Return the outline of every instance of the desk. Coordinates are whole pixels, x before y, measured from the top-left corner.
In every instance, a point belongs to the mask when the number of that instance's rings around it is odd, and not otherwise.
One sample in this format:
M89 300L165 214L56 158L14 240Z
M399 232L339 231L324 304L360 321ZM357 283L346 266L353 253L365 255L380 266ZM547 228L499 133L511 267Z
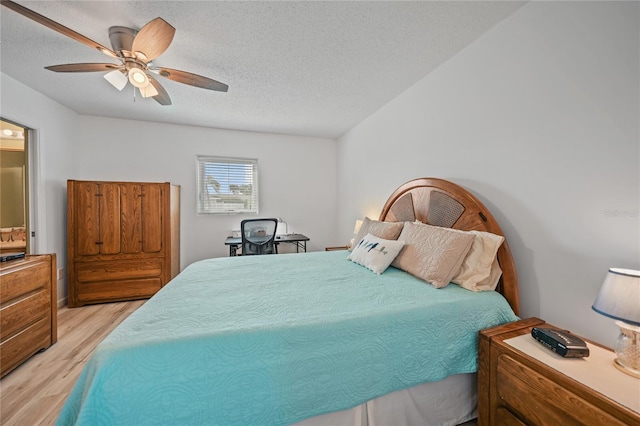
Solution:
M284 235L277 235L275 240L275 244L278 245L281 243L288 243L295 244L296 248L296 253L301 251L306 252L306 242L310 240L308 237L302 234L286 234ZM238 248L242 245L242 238L227 237L224 244L229 246L229 256L236 256Z

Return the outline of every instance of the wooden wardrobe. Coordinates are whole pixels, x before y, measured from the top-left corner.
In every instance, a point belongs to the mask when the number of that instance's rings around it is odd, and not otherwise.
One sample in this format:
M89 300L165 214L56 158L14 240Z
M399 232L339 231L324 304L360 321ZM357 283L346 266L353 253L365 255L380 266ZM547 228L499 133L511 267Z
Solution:
M68 204L68 306L75 307L95 303L149 298L180 272L179 222L180 187L169 183L86 181L69 180L67 184Z

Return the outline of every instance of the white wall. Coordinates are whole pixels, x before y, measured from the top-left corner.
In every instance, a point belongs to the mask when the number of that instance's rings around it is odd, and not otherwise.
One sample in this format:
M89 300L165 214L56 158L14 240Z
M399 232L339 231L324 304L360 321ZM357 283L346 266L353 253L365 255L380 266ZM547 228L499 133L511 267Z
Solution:
M416 177L440 177L461 184L479 197L498 219L514 253L519 275L522 317L534 316L612 346L617 332L612 320L592 312L591 306L609 266L640 269L640 230L638 212L640 206L639 91L639 2L538 2L530 3L342 137L338 144L338 217L341 235L350 235L354 221L365 214L376 218L388 195L399 185Z
M308 251L323 250L325 246L336 244L336 140L249 132L229 131L103 118L78 115L8 76L1 74L2 90L0 116L37 130L40 149L41 193L39 199L42 220L40 228L45 231L39 241L37 252L56 252L58 257L58 268L66 268L66 180L167 181L181 185L181 268L197 260L229 255L224 240L232 229L237 229L243 216L234 215L214 216L197 216L195 212L196 154L257 158L259 162L260 216L280 217L287 222L289 232L299 232L309 236ZM66 298L66 280L59 281L58 300ZM281 251L292 251L293 247L283 244Z
M306 247L308 251L321 250L334 242L336 233L336 140L250 132L233 131L84 116L79 119L78 142L74 148L79 162L69 178L83 180L168 181L181 186L181 267L205 258L228 256L228 248L223 244L232 229L239 229L241 219L255 216L223 215L196 215L196 154L258 158L260 198L259 217L281 217L288 225L288 232L300 232L311 238ZM290 245L281 244L281 251L291 250Z
M35 130L36 139L32 144L37 150L35 157L40 161L36 166L37 180L31 184L36 192L36 206L31 206L36 216L37 226L32 230L36 232L36 245L31 247L33 253L56 253L58 268L66 268L66 181L68 174L73 172L76 165L73 155L73 148L77 138L76 134L77 114L17 81L5 74L0 74L0 115L4 118ZM58 282L58 300L66 298L66 282L64 278Z

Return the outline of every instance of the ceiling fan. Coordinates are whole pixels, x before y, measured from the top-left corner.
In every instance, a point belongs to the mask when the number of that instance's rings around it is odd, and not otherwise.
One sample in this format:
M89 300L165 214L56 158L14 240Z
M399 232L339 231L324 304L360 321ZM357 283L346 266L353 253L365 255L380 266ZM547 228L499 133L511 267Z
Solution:
M108 71L103 77L119 90L123 89L128 82L138 88L143 98L151 97L162 105L171 105L171 100L167 92L152 74L158 75L173 81L201 88L224 92L228 90L228 85L212 79L184 71L155 66L152 61L163 53L169 46L175 34L175 28L159 17L154 19L146 24L138 31L127 27L115 26L109 28L109 36L112 50L48 18L9 0L1 0L2 5L45 26L116 59L121 63L80 63L49 66L44 68L57 72L93 72Z

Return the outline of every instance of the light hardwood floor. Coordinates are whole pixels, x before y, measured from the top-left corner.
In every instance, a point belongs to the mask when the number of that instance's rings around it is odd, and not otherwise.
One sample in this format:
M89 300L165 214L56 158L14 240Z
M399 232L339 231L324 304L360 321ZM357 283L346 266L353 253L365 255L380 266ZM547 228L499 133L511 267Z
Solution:
M0 380L0 425L53 425L66 399L82 370L87 359L100 341L121 322L145 302L141 301L100 304L70 309L65 307L58 310L58 340L56 344L34 356L15 370Z

